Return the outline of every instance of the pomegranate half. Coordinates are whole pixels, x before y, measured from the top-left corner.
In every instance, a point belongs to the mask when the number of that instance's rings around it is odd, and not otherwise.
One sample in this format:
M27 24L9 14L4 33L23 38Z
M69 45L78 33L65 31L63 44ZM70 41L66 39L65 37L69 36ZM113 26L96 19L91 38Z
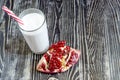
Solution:
M66 42L64 41L60 41L56 43L51 45L47 52L45 53L44 54L42 58L40 59L38 64L37 65L36 69L39 71L47 73L54 73L63 72L67 70L72 66L78 61L80 55L80 51L72 48L68 46L65 45Z

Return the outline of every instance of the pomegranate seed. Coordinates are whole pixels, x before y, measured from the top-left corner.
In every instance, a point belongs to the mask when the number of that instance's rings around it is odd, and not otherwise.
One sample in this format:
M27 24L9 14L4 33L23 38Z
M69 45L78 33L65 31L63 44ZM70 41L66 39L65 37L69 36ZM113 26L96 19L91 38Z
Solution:
M52 44L49 48L49 50L54 49L57 47L55 44Z
M49 69L50 71L54 71L55 69L59 69L62 65L59 59L54 56L55 57L52 57L49 63Z
M70 50L70 46L66 46L64 49L65 53L68 53L69 55Z
M50 58L50 56L46 53L45 52L44 56L47 62L49 62Z
M54 51L49 53L53 55L51 56L59 57L57 58L62 58L62 54L58 52Z
M64 47L66 43L66 41L62 40L64 41L60 41L55 44L59 47Z
M42 62L41 67L43 70L47 70L45 68L45 64L43 63Z
M72 51L71 54L70 58L67 64L67 66L70 65L74 65L72 64L76 63L76 59L78 58L78 54L76 53L74 52L76 51Z

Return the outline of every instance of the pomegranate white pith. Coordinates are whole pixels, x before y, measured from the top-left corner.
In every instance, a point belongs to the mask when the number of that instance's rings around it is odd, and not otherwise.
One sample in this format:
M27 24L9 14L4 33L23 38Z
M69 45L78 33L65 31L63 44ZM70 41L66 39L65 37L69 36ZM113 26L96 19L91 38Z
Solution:
M52 73L63 72L67 70L78 61L80 55L80 51L72 48L68 46L65 45L65 41L60 41L50 46L49 50L42 56L44 57L42 57L37 65L36 69L39 71L47 73Z

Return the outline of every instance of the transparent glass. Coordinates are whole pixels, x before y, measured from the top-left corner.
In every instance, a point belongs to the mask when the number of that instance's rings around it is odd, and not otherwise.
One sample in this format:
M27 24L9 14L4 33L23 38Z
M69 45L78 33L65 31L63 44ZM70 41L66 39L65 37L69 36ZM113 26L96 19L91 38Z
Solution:
M49 42L48 31L46 21L45 16L42 11L39 10L34 8L31 8L27 9L20 13L19 17L22 19L27 15L28 15L30 16L26 18L29 18L25 20L27 21L24 21L30 24L29 27L29 28L32 27L34 28L32 29L33 28L29 29L28 29L24 27L28 27L28 24L27 26L19 24L18 23L19 27L19 28L23 35L26 41L30 48L34 53L41 54L45 52L47 51L45 50L47 50L49 46ZM28 14L34 14L32 13L36 13L40 15L41 17L42 15L42 18L38 17L36 16L38 15L31 16ZM39 26L35 27L32 25L31 24L29 21L30 20L34 22L32 23L35 23ZM35 21L34 19L35 17Z

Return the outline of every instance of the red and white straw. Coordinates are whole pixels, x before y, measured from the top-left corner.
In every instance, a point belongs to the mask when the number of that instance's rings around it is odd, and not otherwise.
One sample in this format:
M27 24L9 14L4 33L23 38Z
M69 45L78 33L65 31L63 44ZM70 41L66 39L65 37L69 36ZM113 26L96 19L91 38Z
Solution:
M24 24L22 20L18 17L10 10L5 6L3 6L2 9L9 15L19 23L23 25Z

